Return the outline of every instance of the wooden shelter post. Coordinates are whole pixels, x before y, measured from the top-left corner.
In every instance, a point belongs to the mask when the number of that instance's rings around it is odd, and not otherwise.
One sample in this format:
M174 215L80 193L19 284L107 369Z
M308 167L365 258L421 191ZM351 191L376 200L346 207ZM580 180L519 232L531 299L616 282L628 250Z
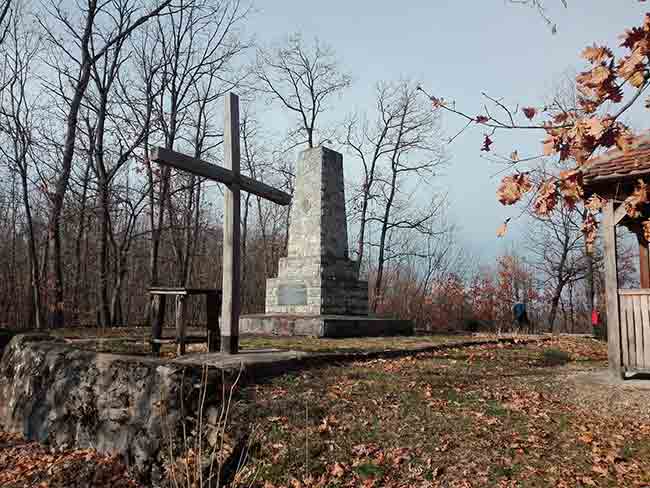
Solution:
M650 259L648 247L648 242L645 238L641 229L639 229L636 233L639 246L639 264L640 282L640 286L642 289L646 289L650 288Z
M220 350L219 316L221 313L221 294L219 294L215 291L206 295L206 310L207 328L208 350L210 352L216 352Z
M186 332L187 328L186 319L186 309L187 303L185 295L176 295L175 318L176 333L177 353L178 356L184 355L186 351Z
M616 227L614 199L609 198L603 209L603 217L602 226L604 249L605 283L606 293L607 319L608 351L608 361L610 370L613 375L620 377L622 373L621 364L621 349L619 315L619 303L617 269Z
M166 296L164 295L153 295L151 312L152 334L152 339L156 340L161 339L165 314ZM154 355L158 355L160 351L160 344L156 342L152 342L152 351Z

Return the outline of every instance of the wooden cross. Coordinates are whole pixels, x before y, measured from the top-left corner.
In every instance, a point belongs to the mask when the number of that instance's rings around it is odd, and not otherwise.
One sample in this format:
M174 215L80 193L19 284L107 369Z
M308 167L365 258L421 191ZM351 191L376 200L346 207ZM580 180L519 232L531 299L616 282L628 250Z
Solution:
M291 201L291 195L263 183L240 174L239 97L230 92L225 102L224 146L224 168L171 150L158 147L154 148L151 155L152 161L186 171L198 176L222 183L227 186L224 197L223 266L222 295L221 352L232 354L238 353L240 301L240 190L246 191L281 205L288 205Z

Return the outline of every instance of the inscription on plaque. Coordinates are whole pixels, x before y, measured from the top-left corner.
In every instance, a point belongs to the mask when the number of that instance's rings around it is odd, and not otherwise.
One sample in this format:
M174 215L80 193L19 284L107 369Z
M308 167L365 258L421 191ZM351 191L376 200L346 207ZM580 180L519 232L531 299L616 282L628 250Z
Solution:
M307 292L304 284L294 284L288 285L286 284L278 286L278 305L307 305Z

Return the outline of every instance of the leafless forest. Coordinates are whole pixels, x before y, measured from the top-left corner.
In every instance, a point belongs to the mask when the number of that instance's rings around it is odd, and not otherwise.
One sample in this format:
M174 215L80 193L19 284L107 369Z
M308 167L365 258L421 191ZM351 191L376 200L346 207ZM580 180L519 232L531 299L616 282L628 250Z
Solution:
M322 115L335 106L355 76L325 41L298 34L282 39L255 39L246 27L254 7L240 0L106 0L24 2L5 0L1 10L0 81L0 328L133 325L147 322L149 285L218 287L221 267L221 193L218 186L149 162L152 147L161 146L219 164L221 157L223 97L231 89L242 95L242 171L291 193L297 150L323 143L344 152L351 177L346 188L351 253L369 279L372 311L416 319L420 328L443 329L479 319L485 326L510 325L512 303L524 299L539 330L586 330L591 303L598 303L600 268L599 258L586 254L577 211L564 211L547 219L533 218L530 240L495 263L479 263L463 249L437 176L447 163L449 135L441 129L441 115L419 91L416 82L403 78L376 81L375 104L333 123ZM263 311L265 279L275 274L287 241L288 210L247 194L242 206L242 287L244 312ZM262 115L269 107L294 121L287 130L277 131ZM630 255L627 274L633 275L633 259Z

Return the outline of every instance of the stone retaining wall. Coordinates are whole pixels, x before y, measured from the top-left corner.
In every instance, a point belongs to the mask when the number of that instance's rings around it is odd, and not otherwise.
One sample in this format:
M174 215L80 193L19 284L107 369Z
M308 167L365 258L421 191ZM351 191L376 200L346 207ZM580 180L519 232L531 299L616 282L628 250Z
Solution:
M140 480L150 482L160 478L165 443L171 433L175 434L182 416L180 399L184 376L182 368L155 359L97 353L76 349L48 335L26 335L14 337L5 350L0 363L0 429L20 433L28 439L35 440L57 447L91 447L103 452L120 452Z

